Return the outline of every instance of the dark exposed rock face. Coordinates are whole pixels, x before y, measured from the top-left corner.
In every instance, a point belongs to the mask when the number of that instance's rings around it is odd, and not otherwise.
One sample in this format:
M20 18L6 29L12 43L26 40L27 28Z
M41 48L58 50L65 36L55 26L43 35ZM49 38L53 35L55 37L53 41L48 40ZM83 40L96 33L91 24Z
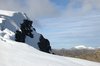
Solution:
M24 20L24 23L21 24L21 30L23 34L28 36L32 38L33 38L32 29L31 30L32 25L32 21L28 20Z
M50 53L51 52L51 48L49 40L44 38L42 34L40 37L40 42L38 44L40 50L45 52Z
M25 42L26 35L27 36L28 36L32 38L33 38L32 29L31 30L32 25L32 21L28 20L23 20L25 21L21 24L21 28L20 26L21 31L18 31L17 29L15 36L15 41L21 42Z
M32 27L32 21L28 20L24 20L22 24L20 24L20 27L21 31L18 31L17 29L15 36L15 41L20 42L24 42L25 44L25 40L26 36L28 36L32 38L34 38L33 34L31 33L34 31L36 31L35 28ZM43 35L40 35L39 41L38 44L39 50L45 52L50 53L51 52L51 48L49 40L44 38ZM32 28L33 28L33 29L32 30Z
M17 30L16 33L15 37L15 41L21 42L25 42L25 36L26 38L25 34L24 34L20 31Z

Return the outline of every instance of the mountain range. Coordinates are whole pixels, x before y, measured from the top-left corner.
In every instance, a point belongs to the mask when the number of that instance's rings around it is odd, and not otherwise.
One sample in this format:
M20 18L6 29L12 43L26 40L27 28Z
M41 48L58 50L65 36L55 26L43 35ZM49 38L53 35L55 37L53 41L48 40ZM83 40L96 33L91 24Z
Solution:
M83 45L79 45L71 48L72 49L88 49L89 50L100 49L100 47L95 47L97 48L91 47L90 47Z

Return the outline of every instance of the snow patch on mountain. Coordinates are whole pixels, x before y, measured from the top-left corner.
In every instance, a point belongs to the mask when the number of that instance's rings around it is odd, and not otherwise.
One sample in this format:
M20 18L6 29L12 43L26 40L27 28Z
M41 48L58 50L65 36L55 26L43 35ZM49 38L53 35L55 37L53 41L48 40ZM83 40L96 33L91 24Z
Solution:
M2 36L2 37L10 40L14 40L15 36L14 38L15 33L6 28L6 30L5 28L2 32L0 29L0 36Z
M1 30L4 30L6 28L14 32L16 32L17 28L19 31L20 24L23 23L23 20L26 19L23 15L23 14L19 12L5 11L1 11L0 9L0 24Z
M16 30L17 30L21 31L20 26L23 22L23 20L27 19L27 18L26 14L25 14L21 12L16 12L10 11L0 10L0 35L5 38L13 40L15 40L15 36ZM37 33L34 29L32 33L34 36L34 38L29 38L31 37L26 36L26 40L25 38L27 44L28 44L38 49L39 49L37 44L39 41L40 34L38 33ZM33 29L33 28L32 27L32 29Z
M35 48L39 49L38 45L37 45L39 41L40 35L40 34L35 31L31 32L34 34L34 38L33 39L27 36L25 40L26 42L27 43ZM34 43L34 44L33 45L33 43Z
M0 10L0 16L1 14L3 15L10 16L14 16L12 15L16 12L12 11Z
M92 50L96 48L91 47L87 47L83 45L79 45L72 48L73 49L92 49Z

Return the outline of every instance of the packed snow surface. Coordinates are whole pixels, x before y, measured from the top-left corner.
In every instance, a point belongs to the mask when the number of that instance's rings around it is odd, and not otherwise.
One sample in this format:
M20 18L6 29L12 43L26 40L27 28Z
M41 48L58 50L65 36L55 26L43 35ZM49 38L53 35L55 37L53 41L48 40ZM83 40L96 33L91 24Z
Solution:
M100 63L93 62L84 60L78 59L67 57L63 57L54 55L41 52L42 51L37 50L34 48L26 44L17 42L11 40L5 39L1 37L0 38L0 66L100 66Z

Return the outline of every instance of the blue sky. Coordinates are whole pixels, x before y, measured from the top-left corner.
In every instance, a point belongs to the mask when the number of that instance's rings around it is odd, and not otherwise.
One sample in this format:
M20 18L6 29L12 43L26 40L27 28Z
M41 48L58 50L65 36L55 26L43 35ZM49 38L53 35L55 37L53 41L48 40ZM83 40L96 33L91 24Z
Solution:
M69 0L50 0L51 2L55 4L55 6L56 6L61 9L67 8L66 7L69 2Z
M33 25L37 30L37 31L45 36L45 38L49 39L51 44L52 48L70 48L78 45L82 45L94 47L100 47L100 0L0 0L0 9L7 10L19 11L27 13L28 16L34 21ZM35 19L36 21L33 20Z
M99 20L100 16L100 15L96 16L94 14L91 18L91 16L77 17L75 17L67 19L63 18L59 18L45 19L41 20L40 23L42 27L40 31L40 33L44 34L46 38L47 38L51 41L51 45L55 48L70 48L74 46L81 45L96 47L100 46L100 40L99 42L100 38L100 21L99 23L100 19Z
M84 4L82 5L80 4L84 2L81 1L80 3L79 0L76 0L73 4L72 2L70 7L68 7L68 5L70 1L66 0L51 0L53 3L54 5L59 7L59 11L63 10L61 11L63 11L59 17L52 18L42 19L40 21L41 26L43 27L40 31L41 34L42 32L45 36L47 38L51 41L51 45L55 48L70 48L74 46L81 45L89 46L93 47L97 47L100 46L100 21L99 17L100 19L100 14L98 12L99 9L98 8L96 12L93 8L95 7L96 9L96 6L94 6L93 7L92 2L89 7L83 6L86 5L88 6L88 4ZM80 13L78 13L76 12L75 14L74 11L81 11ZM68 15L66 14L68 13L72 13L74 14ZM72 11L71 12L67 12L67 9L68 10ZM81 7L83 7L84 7L83 11L80 10L83 8ZM65 10L67 13L64 13ZM63 15L63 13L65 14L67 15Z

